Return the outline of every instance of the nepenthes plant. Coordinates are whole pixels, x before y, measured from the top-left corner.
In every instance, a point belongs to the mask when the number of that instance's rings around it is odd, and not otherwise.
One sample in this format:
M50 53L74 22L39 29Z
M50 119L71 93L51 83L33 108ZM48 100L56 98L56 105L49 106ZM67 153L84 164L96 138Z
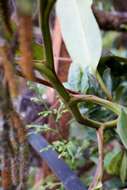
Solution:
M103 187L105 170L110 175L120 176L123 186L126 182L127 164L127 157L126 153L127 143L127 108L125 96L126 92L126 79L127 59L122 57L113 55L109 53L105 54L102 53L102 34L96 21L97 15L91 0L43 0L33 1L7 0L9 1L0 0L0 12L1 16L0 21L0 87L1 85L0 100L1 123L0 136L1 172L3 189L7 190L12 189L27 189L27 183L29 160L29 149L28 142L32 145L36 151L39 151L36 136L28 136L26 128L20 117L20 113L17 113L14 104L15 100L19 95L18 84L19 80L19 76L24 78L28 81L39 83L54 89L67 110L73 119L77 126L94 131L97 137L96 142L96 152L98 149L98 161L91 157L97 164L95 174L87 185L82 184L76 175L72 176L74 185L79 184L79 189L86 189L85 185L89 190L102 189ZM53 50L52 31L49 22L51 13L54 8L59 21L61 28L62 37L71 60L67 82L63 83L57 74L55 67ZM44 158L48 160L49 164L64 184L64 188L70 190L74 187L70 181L69 186L59 173L59 168L52 165L51 159L56 159L59 164L66 164L56 158L56 154L52 156L51 146ZM34 20L41 32L41 40L43 37L43 46L37 45L33 47L33 36ZM110 142L111 138L117 142L118 150L113 152L110 146L105 146ZM47 146L47 142L41 139L41 136L37 136L38 139ZM108 133L111 133L111 137L110 136L106 142L105 138ZM67 165L64 169L72 174ZM94 152L88 144L89 151ZM36 15L32 15L36 8ZM113 153L110 156L109 148ZM40 52L36 60L37 52ZM66 146L71 145L66 142ZM59 148L59 143L56 148ZM48 158L48 152L50 159Z

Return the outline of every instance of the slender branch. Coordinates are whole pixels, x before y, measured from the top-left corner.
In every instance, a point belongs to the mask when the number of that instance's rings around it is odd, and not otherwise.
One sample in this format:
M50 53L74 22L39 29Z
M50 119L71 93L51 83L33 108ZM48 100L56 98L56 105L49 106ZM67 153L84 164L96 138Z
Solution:
M82 97L84 97L84 95L82 95L77 92L64 88L62 84L62 88L61 86L61 82L59 80L59 86L57 86L58 78L56 79L55 77L54 82L54 84L52 84L51 78L55 76L54 75L53 73L48 74L50 70L45 67L45 65L43 65L40 63L36 63L35 65L35 69L39 71L43 77L44 75L46 79L47 77L47 80L41 79L37 77L34 78L36 79L32 82L37 82L43 85L45 85L52 88L55 88L64 101L67 107L69 107L69 108L77 121L78 122L87 126L94 128L99 128L102 123L100 122L95 121L87 118L82 115L79 110L76 104L82 100L78 100ZM107 128L117 127L116 126L117 122L117 118L116 120L105 122L106 129ZM23 75L18 68L16 68L18 76L24 77ZM91 95L93 97L92 100L89 101L93 102L93 98L95 99L98 99L98 97ZM106 100L101 99L99 98L100 101L104 103ZM65 93L66 95L66 100L65 102L64 95ZM87 95L87 99L89 97L90 95ZM77 97L76 102L75 99L76 95ZM62 89L62 94L61 91L61 87ZM53 75L52 77L49 76L52 75ZM70 94L70 95L68 94L69 92ZM84 102L84 100L81 101ZM109 100L108 102L110 103ZM48 73L47 71L48 69ZM48 82L49 81L51 82Z
M44 64L37 63L36 62L35 67L42 75L43 76L49 81L50 81L50 82L53 87L54 88L55 88L64 101L65 103L69 102L71 97L70 95L66 90L60 81L55 73L44 65Z
M111 102L107 100L103 99L93 95L73 95L72 103L75 102L73 103L78 102L76 103L85 102L90 102L103 106L108 109L115 113L115 114L119 115L121 111L122 106L116 103Z
M96 121L91 120L83 116L82 115L79 110L76 104L71 104L71 99L72 97L66 90L57 77L57 76L44 65L37 63L36 62L35 66L38 71L50 81L52 85L56 90L63 100L65 104L70 110L78 122L82 124L86 125L90 127L97 128L101 125L101 123Z
M50 34L49 23L49 15L51 10L53 6L56 1L57 0L41 0L39 1L40 5L40 17L39 17L41 29L43 33L43 37L46 51L45 50L47 62L46 63L48 67L48 68L53 69L51 70L55 72L54 63L54 61L52 47L52 43Z
M121 106L119 104L113 103L107 100L97 97L93 95L73 95L75 96L73 97L77 99L74 99L73 98L67 91L64 87L59 80L55 74L54 76L54 73L44 65L40 64L41 63L36 63L35 66L37 70L49 80L51 84L57 91L64 100L68 105L72 106L73 103L71 102L81 102L88 101L99 104L100 105L104 106L117 114L120 114Z
M99 156L98 163L94 178L89 188L89 190L93 190L97 188L97 186L101 186L100 188L102 188L102 186L100 185L102 185L103 169L103 164L104 158L102 157L104 157L103 153L104 155L103 147L104 141L104 137L103 135L104 131L104 127L106 126L103 126L97 130L98 147L98 152Z
M54 75L46 66L39 63L36 63L35 66L36 69L46 78L51 82L51 84L56 90L63 100L65 104L69 109L70 110L77 121L78 122L84 125L94 128L98 129L102 124L101 122L95 121L84 116L80 113L77 103L81 101L84 102L85 100L80 98L83 97L84 99L84 95L73 95L72 97L72 94L70 95L61 83L57 77L57 76ZM111 102L104 100L95 96L92 96L93 98L90 100L92 103L93 99L96 103L95 99L96 100L98 100L97 103L99 103L99 102L104 105L108 105L106 106L113 110L114 108L116 109L116 105L114 104L112 102L113 106L114 107L110 106L110 104ZM116 119L115 121L107 122L106 125L108 127L112 127L116 126ZM87 95L88 100L91 96L89 95ZM120 113L119 109L115 111L118 113L119 111ZM106 104L107 102L109 105Z
M53 88L52 84L46 80L35 76L35 78L31 81L39 83L48 87L49 87ZM25 78L25 77L18 67L16 69L16 73L17 75L22 77ZM78 92L65 88L67 92L71 93L72 94L80 94ZM41 62L40 61L40 63L41 63Z
M104 123L104 125L106 129L109 128L115 128L117 125L118 119L114 119L116 120L109 121Z
M98 129L102 124L102 123L88 118L80 113L79 109L75 101L75 104L71 104L70 102L70 105L68 101L68 106L77 122L78 122L83 125L93 128Z

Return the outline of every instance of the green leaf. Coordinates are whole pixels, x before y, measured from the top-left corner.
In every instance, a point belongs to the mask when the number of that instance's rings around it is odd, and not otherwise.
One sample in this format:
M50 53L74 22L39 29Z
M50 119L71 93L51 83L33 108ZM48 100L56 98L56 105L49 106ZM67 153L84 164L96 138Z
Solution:
M81 74L81 69L80 71L79 65L73 64L72 63L69 69L68 81L73 90L79 91L80 89Z
M126 152L124 152L121 164L120 173L120 177L123 184L124 184L126 179L127 173L127 156Z
M94 16L91 8L92 0L68 0L70 1L64 0L58 0L57 3L57 14L60 20L63 38L68 51L71 57L73 62L81 67L82 71L84 72L86 68L89 68L93 74L95 72L101 55L102 45L100 31L97 24L96 20Z
M86 93L90 86L89 84L90 82L89 76L89 72L87 68L86 68L82 74L81 82L80 87L80 92L85 93Z
M105 165L106 171L110 174L115 175L119 175L120 170L120 166L122 158L122 151L117 151L119 150L116 151L111 153L111 152L106 155L105 160Z
M124 97L123 99L124 95L124 93L126 97L127 86L127 82L125 81L124 81L116 88L115 95L115 101L121 104L124 103L125 105ZM124 102L123 103L123 101L124 101Z
M125 109L122 108L121 111L121 113L118 119L117 128L117 130L116 130L119 135L122 142L126 149L127 149L127 111L126 113Z
M106 85L110 93L112 92L112 81L111 74L111 70L112 69L108 68L104 71L103 76L104 83L106 84Z
M88 91L89 85L89 79L88 75L89 75L88 69L85 69L83 74L81 67L80 66L80 65L73 63L72 63L69 69L68 80L68 87L73 90L84 93L86 93L87 89Z
M33 59L38 60L45 60L45 50L43 45L40 45L34 42L32 44L33 55Z
M71 64L70 68L69 69L68 80L69 86L70 86L72 90L79 91L80 91L80 87L81 79L82 75L81 70L78 64L73 64L75 63Z

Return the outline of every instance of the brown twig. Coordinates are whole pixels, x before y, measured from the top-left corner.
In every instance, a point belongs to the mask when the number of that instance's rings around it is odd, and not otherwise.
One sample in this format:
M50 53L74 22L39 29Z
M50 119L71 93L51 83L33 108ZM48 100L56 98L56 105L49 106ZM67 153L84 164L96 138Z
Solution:
M104 126L100 127L97 131L98 147L99 156L98 163L94 178L89 188L89 190L94 190L98 185L102 183L103 171L103 140L104 140L103 138Z
M36 82L51 88L53 88L52 84L46 80L38 77L35 77L33 81L34 82ZM16 69L17 75L22 77L25 78L25 77L18 67ZM72 94L79 94L81 93L68 89L66 90Z
M34 79L33 67L34 67L32 60L32 50L31 46L32 40L32 17L28 15L19 15L19 47L22 57L21 55L21 60L19 62L20 68L21 66L22 71L27 79L30 80Z

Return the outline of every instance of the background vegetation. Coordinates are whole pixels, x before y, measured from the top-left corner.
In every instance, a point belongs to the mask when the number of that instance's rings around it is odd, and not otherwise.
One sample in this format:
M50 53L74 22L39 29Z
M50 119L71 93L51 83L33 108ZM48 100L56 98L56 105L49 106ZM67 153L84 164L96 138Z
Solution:
M72 0L67 1L63 0L42 0L38 1L34 0L11 0L5 1L0 0L0 111L0 183L1 189L8 190L14 189L19 190L33 189L46 190L70 190L74 189L105 190L123 190L127 188L127 102L126 94L127 92L127 54L126 50L127 44L127 4L125 0L114 0L110 1L96 0L92 2L89 0L84 0L80 1Z

